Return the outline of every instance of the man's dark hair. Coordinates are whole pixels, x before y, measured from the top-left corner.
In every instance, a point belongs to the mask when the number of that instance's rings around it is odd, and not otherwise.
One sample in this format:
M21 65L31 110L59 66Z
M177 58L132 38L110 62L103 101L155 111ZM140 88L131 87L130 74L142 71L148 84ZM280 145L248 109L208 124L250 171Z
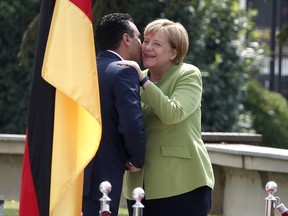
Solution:
M131 37L135 36L134 35L134 31L130 26L128 21L134 22L133 21L133 20L129 14L123 13L111 13L113 14L108 14L101 18L98 22L96 26L95 36L96 38L96 46L97 50L101 51L108 50L113 50L117 49L120 45L120 42L122 37L124 33L126 33Z

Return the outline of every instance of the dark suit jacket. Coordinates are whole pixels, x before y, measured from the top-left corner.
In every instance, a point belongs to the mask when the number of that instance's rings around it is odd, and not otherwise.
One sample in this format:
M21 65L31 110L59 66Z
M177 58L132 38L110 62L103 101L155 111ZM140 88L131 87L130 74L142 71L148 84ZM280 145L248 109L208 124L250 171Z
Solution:
M108 51L98 53L97 62L101 104L102 126L102 135L99 148L95 157L85 169L84 186L84 196L88 196L98 201L103 196L99 191L99 184L104 181L109 181L112 186L112 190L108 196L112 199L110 207L118 209L118 205L120 198L122 186L122 182L126 161L130 161L135 166L139 168L143 167L145 152L146 137L142 120L142 114L140 96L140 92L138 75L134 68L121 66L117 65L117 61L121 60L118 56L113 53Z

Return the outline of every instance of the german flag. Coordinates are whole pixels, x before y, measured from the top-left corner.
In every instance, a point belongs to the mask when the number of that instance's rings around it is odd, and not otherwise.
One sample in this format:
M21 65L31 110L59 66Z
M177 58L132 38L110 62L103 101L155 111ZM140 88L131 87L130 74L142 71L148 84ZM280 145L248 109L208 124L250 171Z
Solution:
M28 123L22 173L19 216L80 216L82 203L83 178L84 168L97 152L101 135L101 119L98 80L94 42L91 9L91 0L42 0L39 19L39 25L36 46L35 57L28 116Z

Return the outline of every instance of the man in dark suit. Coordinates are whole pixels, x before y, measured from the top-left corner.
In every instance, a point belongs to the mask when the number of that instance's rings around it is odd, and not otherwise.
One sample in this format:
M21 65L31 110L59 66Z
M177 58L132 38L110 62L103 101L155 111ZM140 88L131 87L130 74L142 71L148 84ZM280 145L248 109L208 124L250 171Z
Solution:
M112 186L112 190L109 194L111 200L110 206L111 216L117 216L121 194L123 177L125 169L132 172L137 172L143 167L145 155L145 151L146 137L142 120L142 114L140 98L139 81L138 75L134 68L118 65L117 62L123 59L132 60L141 63L141 47L140 34L132 19L128 14L116 13L109 14L100 19L96 27L96 49L100 52L97 57L97 62L100 92L102 123L102 135L100 145L96 155L85 169L83 198L83 202L82 206L83 216L95 216L99 214L100 206L99 199L103 196L99 189L100 182L109 181Z

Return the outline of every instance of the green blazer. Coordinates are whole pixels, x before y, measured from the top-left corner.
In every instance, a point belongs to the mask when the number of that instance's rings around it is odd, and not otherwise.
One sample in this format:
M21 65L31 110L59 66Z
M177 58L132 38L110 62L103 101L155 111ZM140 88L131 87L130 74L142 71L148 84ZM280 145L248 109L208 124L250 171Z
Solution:
M144 114L143 119L147 136L146 153L144 168L140 171L135 173L130 173L126 172L124 176L123 193L125 198L132 199L132 192L134 188L139 187L145 188L145 199L155 199L173 196L188 192L202 186L214 187L214 177L211 162L204 144L201 138L201 111L202 81L201 74L198 68L190 64L174 65L164 74L159 82L155 85L151 83L148 86L141 94L142 106Z

